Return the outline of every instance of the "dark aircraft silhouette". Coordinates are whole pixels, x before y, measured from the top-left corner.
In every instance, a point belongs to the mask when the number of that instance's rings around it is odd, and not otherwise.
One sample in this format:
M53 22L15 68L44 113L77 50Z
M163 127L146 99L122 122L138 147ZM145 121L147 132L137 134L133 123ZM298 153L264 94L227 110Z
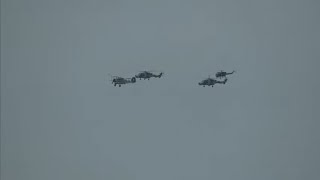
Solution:
M117 86L121 87L121 85L132 83L135 83L136 82L136 78L135 77L129 78L125 78L117 76L112 76L112 85L113 83L115 87L116 86L119 85Z
M207 86L212 86L212 87L216 84L225 84L227 82L227 78L226 77L224 81L218 81L212 78L208 77L207 79L203 80L197 84L199 84L199 85L204 87Z
M221 72L217 72L215 76L217 76L215 77L221 79L222 78L226 78L227 75L230 75L234 73L235 71L230 72L232 73L228 73L224 71L219 71Z
M162 72L158 75L152 73L148 71L143 71L139 73L140 74L135 75L135 77L141 79L139 80L143 79L146 80L144 79L148 79L148 80L153 77L157 78L161 78L163 74Z

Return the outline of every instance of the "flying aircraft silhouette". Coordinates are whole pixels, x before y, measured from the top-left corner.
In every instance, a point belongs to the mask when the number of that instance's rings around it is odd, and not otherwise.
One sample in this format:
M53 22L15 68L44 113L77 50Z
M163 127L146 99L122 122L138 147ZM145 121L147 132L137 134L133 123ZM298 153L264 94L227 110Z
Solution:
M121 87L121 85L132 83L135 83L136 82L136 78L135 77L129 78L125 78L117 76L111 76L112 78L112 85L113 83L115 87L116 86L119 85L117 86Z
M227 82L227 78L226 77L224 81L219 81L212 78L210 78L210 76L206 79L205 79L198 83L198 85L205 87L206 86L212 86L212 87L216 84L225 84Z
M219 71L221 72L217 72L215 76L217 76L215 77L221 79L222 78L226 78L227 75L230 75L234 73L235 71L230 72L232 73L228 73L224 71Z
M148 79L148 80L153 77L156 78L161 78L163 74L163 72L162 72L159 74L158 75L153 73L149 71L142 71L136 75L135 76L135 77L141 79L139 80L143 79L146 80L144 79Z

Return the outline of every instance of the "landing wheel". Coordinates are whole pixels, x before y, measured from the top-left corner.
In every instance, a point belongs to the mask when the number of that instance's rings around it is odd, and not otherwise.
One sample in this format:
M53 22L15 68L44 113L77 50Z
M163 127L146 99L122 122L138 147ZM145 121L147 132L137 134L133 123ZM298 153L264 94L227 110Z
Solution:
M116 84L113 85L116 86Z
M120 83L119 86L120 87L121 87Z
M150 80L149 77L148 80Z

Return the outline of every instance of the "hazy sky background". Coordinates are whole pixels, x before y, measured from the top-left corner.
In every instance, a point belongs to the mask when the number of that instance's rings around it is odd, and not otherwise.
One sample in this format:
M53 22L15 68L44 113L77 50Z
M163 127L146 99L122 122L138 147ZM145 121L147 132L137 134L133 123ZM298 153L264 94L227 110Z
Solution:
M320 102L319 60L320 56L320 1L314 0L111 0L1 0L1 180L214 180L285 180L320 179ZM112 85L107 74L130 77L142 70L157 70L166 72L164 78L141 81L118 88ZM218 70L237 71L224 86L220 85L213 88L201 88L197 83Z

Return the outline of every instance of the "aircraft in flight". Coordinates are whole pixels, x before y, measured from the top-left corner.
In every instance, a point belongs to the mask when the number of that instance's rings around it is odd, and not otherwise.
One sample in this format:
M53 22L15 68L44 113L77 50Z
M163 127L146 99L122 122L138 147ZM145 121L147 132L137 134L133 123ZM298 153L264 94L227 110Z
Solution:
M220 72L217 72L215 76L217 76L215 77L221 79L222 78L226 78L227 75L230 75L234 73L235 71L230 72L232 73L228 73L226 72L221 70Z
M198 85L205 87L206 86L212 86L212 87L216 84L225 84L227 82L227 78L226 77L224 81L219 81L209 77L206 79L205 79L198 83Z
M115 87L116 86L119 85L117 86L121 87L121 85L132 83L135 83L136 82L136 78L135 77L129 78L125 78L117 76L112 76L112 85L113 83Z
M153 73L149 71L142 71L136 75L135 74L135 78L139 78L140 80L142 79L146 80L145 79L151 80L149 79L153 77L156 78L161 78L163 74L163 72L162 72L159 74L158 75Z

